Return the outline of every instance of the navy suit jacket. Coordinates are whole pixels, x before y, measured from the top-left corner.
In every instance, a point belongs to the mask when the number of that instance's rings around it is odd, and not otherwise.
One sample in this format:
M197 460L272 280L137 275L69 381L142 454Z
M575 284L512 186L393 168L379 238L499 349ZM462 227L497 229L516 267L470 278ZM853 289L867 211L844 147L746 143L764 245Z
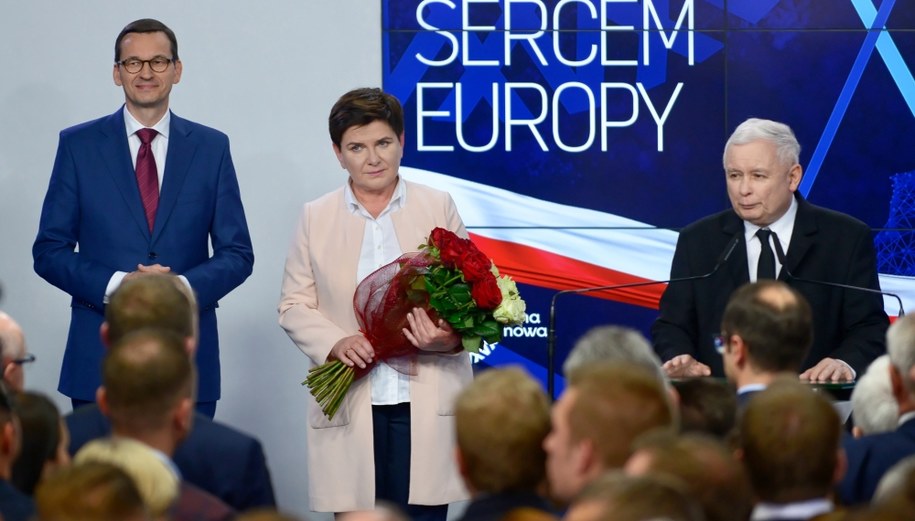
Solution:
M472 498L466 509L458 521L500 521L513 510L524 508L532 509L555 515L544 499L532 491L526 492L509 492L493 494L482 494L478 497Z
M906 422L891 432L868 435L857 439L849 437L842 438L848 462L848 469L839 486L839 497L845 505L855 505L870 501L880 480L891 467L906 457L915 454L915 419Z
M244 281L253 270L253 252L227 136L215 130L172 115L166 161L153 233L149 233L129 150L122 106L116 113L62 131L33 251L35 271L46 280L72 296L70 326L58 390L71 398L92 401L100 382L100 364L104 351L98 330L103 321L105 289L116 271L133 272L138 264L160 264L186 277L196 294L200 310L200 338L196 356L199 372L198 401L216 401L220 395L218 343L215 309L219 300ZM208 254L211 241L213 254Z
M679 355L688 354L710 367L714 376L723 376L722 361L713 344L713 335L719 334L723 312L732 292L749 280L749 275L743 222L732 209L699 220L685 228L680 233L672 263L671 279L705 274L713 269L723 249L736 234L740 240L729 260L709 279L669 284L660 301L660 315L651 329L655 349L663 361ZM786 255L785 266L792 275L810 280L825 281L876 289L879 285L876 268L876 257L871 230L867 225L847 215L815 206L796 195L798 206L793 233ZM867 292L828 287L790 279L783 268L778 278L788 283L808 300L813 311L814 342L801 368L805 371L826 357L844 360L860 375L871 361L885 352L884 338L888 323L881 297Z
M212 494L237 511L244 511L257 507L274 507L275 503L273 487L262 446L258 440L232 428L196 413L191 433L175 451L173 460L182 474L184 480ZM70 454L74 454L84 445L92 440L109 436L111 431L110 424L97 406L93 404L81 408L65 417L70 434Z

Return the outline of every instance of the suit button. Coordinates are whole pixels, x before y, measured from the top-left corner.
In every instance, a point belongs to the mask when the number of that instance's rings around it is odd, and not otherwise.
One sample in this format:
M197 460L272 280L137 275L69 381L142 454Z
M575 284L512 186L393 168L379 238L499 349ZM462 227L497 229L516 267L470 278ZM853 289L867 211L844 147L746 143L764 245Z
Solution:
M158 256L156 252L149 252L148 257L150 259L156 259Z

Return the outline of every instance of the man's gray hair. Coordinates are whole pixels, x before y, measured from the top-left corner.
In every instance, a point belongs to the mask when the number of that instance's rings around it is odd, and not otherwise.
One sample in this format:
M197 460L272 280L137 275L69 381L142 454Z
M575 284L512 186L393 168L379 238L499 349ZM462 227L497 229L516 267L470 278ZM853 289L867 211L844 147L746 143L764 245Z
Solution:
M902 459L890 468L879 481L873 497L872 503L876 505L883 504L891 502L895 499L906 497L907 493L915 482L915 455L911 455Z
M866 435L896 430L898 419L898 405L893 396L889 373L889 358L886 354L874 360L868 367L865 373L858 379L851 395L852 416L855 425Z
M770 120L755 118L750 118L741 123L730 136L724 148L723 161L726 169L727 154L731 145L742 145L761 140L768 141L775 145L777 158L780 164L789 168L799 163L800 145L790 127L786 124Z
M663 371L661 362L649 343L639 331L627 327L610 325L594 327L578 340L563 364L563 372L566 377L579 368L601 361L620 361L629 362L646 368L661 381L666 383L667 379Z
M910 371L915 365L915 316L907 315L897 319L889 328L887 332L887 350L891 363L900 373L904 384L910 392L915 392L915 384L910 377Z

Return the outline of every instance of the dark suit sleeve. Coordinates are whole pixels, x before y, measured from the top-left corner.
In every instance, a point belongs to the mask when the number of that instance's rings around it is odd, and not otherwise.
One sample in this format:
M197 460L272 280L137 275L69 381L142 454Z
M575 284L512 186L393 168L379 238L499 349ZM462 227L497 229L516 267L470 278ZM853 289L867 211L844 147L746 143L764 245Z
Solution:
M37 237L33 246L34 269L38 275L72 296L98 308L102 308L108 282L117 270L76 251L80 233L80 188L77 176L77 166L74 160L70 142L62 131L48 189L42 208Z
M888 325L888 319L884 310L882 297L862 291L845 290L838 325L842 329L839 333L840 342L829 356L847 362L860 375L873 360L885 352L885 335ZM876 255L870 230L864 227L858 227L858 233L848 235L851 247L844 284L879 289L879 283L876 266Z
M222 151L219 157L216 201L210 228L210 239L213 251L212 256L202 263L189 269L182 273L188 280L196 292L200 308L205 309L214 305L217 301L243 282L252 272L254 260L253 248L249 234L237 179L229 148L228 139L223 136L220 144Z
M681 283L669 284L661 298L659 308L659 317L652 326L651 331L654 347L663 362L679 355L688 354L698 359L696 343L698 323L694 283ZM672 263L670 279L692 276L689 258L689 235L682 232L678 239Z
M247 455L244 475L248 486L241 490L233 505L239 511L260 507L274 507L276 503L271 479L262 445L256 440L252 440Z

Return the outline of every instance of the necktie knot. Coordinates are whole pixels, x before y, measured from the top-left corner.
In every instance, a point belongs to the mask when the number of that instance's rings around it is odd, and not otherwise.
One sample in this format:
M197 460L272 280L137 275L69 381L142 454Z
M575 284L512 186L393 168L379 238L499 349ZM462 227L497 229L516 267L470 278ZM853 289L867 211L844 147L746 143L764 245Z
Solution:
M768 229L760 228L756 233L756 235L759 239L761 243L768 243L772 232Z
M143 145L149 145L158 133L155 129L149 128L143 128L136 131L136 135L138 136L140 140Z

